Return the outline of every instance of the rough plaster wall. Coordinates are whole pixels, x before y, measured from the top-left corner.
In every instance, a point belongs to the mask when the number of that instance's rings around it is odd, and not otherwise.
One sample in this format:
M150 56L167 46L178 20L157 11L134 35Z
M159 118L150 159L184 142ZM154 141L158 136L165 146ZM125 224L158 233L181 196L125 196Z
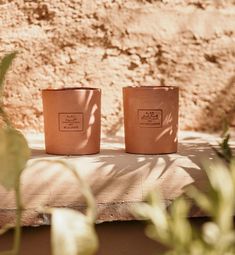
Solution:
M235 107L235 0L160 0L96 0L45 0L41 1L25 0L0 0L0 56L9 51L18 50L19 54L10 73L7 78L5 90L5 104L12 119L18 128L29 130L43 130L42 107L40 93L40 89L51 87L91 86L103 88L103 101L102 113L103 132L113 134L119 130L122 125L122 100L121 87L129 85L157 85L161 84L179 86L181 90L180 103L180 127L183 129L212 130L219 127L222 119L233 112Z

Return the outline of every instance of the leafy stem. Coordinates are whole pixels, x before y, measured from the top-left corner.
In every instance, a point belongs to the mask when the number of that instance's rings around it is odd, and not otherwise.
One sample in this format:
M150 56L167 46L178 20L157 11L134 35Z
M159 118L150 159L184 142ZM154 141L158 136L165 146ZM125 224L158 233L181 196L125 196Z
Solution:
M20 183L20 181L18 178L17 184L15 189L16 203L17 208L16 213L16 224L14 236L13 254L17 255L18 254L19 254L20 247L21 235L21 219L23 207L21 201Z
M45 163L54 164L58 164L63 166L72 173L77 180L78 181L81 192L85 198L86 199L87 209L87 214L86 212L87 217L91 223L95 222L96 216L96 207L95 200L90 189L90 188L86 182L81 178L76 169L76 167L69 163L62 160L39 160L41 161L36 161L29 166L31 167L35 165L35 164L45 162Z
M0 115L3 119L3 120L7 125L7 126L11 127L12 126L10 121L5 111L4 112L3 101L3 95L4 83L7 72L11 65L13 61L16 56L17 52L12 52L12 53L5 55L2 59L0 63Z
M9 54L8 54L5 56L3 58L0 64L0 96L2 100L3 87L3 85L5 78L6 74L13 61L16 56L17 52L13 52Z
M12 124L6 113L2 107L0 107L0 115L2 118L4 122L5 122L8 127L12 127Z
M82 192L86 199L87 205L87 217L91 220L89 221L94 222L96 218L96 210L95 201L90 189L87 185L82 179L75 169L74 167L72 168L70 168L70 169L78 181L80 183Z
M23 208L21 201L20 181L20 179L17 180L17 181L17 183L15 189L15 193L16 205L17 209L16 210L16 223L14 229L14 239L13 248L12 250L0 252L0 255L18 255L20 251L21 235L21 220ZM3 230L1 234L5 232L13 226L6 226Z
M11 122L6 113L4 109L3 102L3 97L4 83L7 72L13 61L16 56L17 52L12 52L12 53L5 55L2 59L0 63L0 116L8 128L1 128L1 141L3 149L1 152L1 163L3 166L0 171L7 173L9 178L1 179L2 185L10 189L10 188L14 188L15 193L16 207L16 222L15 227L13 249L9 251L5 251L0 253L0 255L18 255L20 250L21 236L21 228L22 206L21 202L20 181L20 177L21 173L25 167L27 161L30 153L29 148L25 139L20 133L13 128ZM5 227L2 231L3 234L9 227ZM12 173L10 170L12 169L16 171Z
M221 141L218 145L219 145L219 149L212 147L213 149L219 157L223 159L229 164L230 164L233 157L232 149L231 148L229 144L231 136L230 135L229 130L229 126L227 121L224 121L223 126L223 131L221 137L222 140Z
M80 176L77 172L75 167L71 164L68 164L68 163L61 160L57 160L53 161L50 162L54 163L57 163L62 165L66 167L68 170L72 172L72 173L75 177L80 185L82 194L83 194L86 200L87 206L87 215L88 219L92 222L94 222L96 217L96 210L95 201L93 196L89 187L86 183Z
M15 227L15 225L11 224L7 224L1 228L0 231L0 235L3 235L4 234L9 230Z

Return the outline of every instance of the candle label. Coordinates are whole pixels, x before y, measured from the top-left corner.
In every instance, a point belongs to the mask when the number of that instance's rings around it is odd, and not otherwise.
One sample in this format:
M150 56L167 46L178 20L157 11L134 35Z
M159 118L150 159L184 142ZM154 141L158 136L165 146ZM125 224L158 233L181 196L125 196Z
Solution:
M158 128L162 127L163 111L160 109L139 109L138 112L138 122L140 127L149 128Z
M66 132L70 132L83 131L84 127L84 117L83 113L59 113L59 131Z

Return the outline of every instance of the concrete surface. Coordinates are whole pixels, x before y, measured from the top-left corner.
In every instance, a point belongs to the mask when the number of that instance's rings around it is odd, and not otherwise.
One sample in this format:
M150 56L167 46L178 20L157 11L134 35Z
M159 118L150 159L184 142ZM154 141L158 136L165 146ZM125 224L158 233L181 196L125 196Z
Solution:
M26 130L37 131L43 131L42 107L40 90L50 87L93 86L103 88L102 124L104 134L114 134L121 129L123 118L122 112L121 87L131 85L168 85L179 86L181 91L180 102L180 129L197 130L213 130L220 127L222 119L234 115L235 103L235 6L234 0L118 0L114 1L104 0L41 0L37 1L15 0L0 0L0 57L10 51L17 50L19 54L7 78L5 92L5 105L16 127Z
M44 159L62 159L67 160L77 166L78 173L87 181L91 188L96 200L98 212L97 222L118 221L134 220L135 219L131 212L134 206L144 200L149 191L157 189L162 193L164 203L168 205L178 196L183 193L186 186L193 183L202 190L206 191L207 185L207 180L205 177L205 173L201 166L203 159L212 160L216 156L214 151L211 146L217 144L218 140L218 136L194 132L180 132L179 146L177 154L156 155L137 155L125 153L124 149L123 138L119 137L107 138L103 138L100 154L85 156L56 156L45 154L43 140L43 136L39 134L35 135L28 135L29 144L32 150L32 157L27 168L24 172L22 178L22 186L23 200L25 209L22 224L25 226L42 225L46 225L50 223L48 215L40 214L40 209L42 206L55 207L68 207L83 211L85 208L84 200L80 192L79 187L75 179L71 173L64 168L56 164L38 163L32 167L32 163ZM7 223L13 223L15 216L15 208L14 193L6 191L3 187L0 187L0 227ZM190 216L203 216L205 215L195 208L191 212ZM231 140L231 146L235 148L235 140Z

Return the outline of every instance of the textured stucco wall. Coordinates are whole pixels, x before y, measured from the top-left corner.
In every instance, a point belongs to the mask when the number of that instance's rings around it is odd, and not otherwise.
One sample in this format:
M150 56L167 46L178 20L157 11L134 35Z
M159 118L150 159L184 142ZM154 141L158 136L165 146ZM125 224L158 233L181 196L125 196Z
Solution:
M103 100L102 115L103 131L109 134L115 134L122 125L122 114L121 87L129 85L154 85L161 84L179 86L181 90L180 105L180 127L184 129L211 130L219 127L222 119L233 112L235 107L235 0L118 0L114 1L108 0L45 0L41 1L25 0L0 0L0 56L7 52L14 50L20 51L12 69L7 78L5 90L5 104L12 119L18 128L29 130L43 130L42 108L40 89L50 87L95 86L103 89Z

